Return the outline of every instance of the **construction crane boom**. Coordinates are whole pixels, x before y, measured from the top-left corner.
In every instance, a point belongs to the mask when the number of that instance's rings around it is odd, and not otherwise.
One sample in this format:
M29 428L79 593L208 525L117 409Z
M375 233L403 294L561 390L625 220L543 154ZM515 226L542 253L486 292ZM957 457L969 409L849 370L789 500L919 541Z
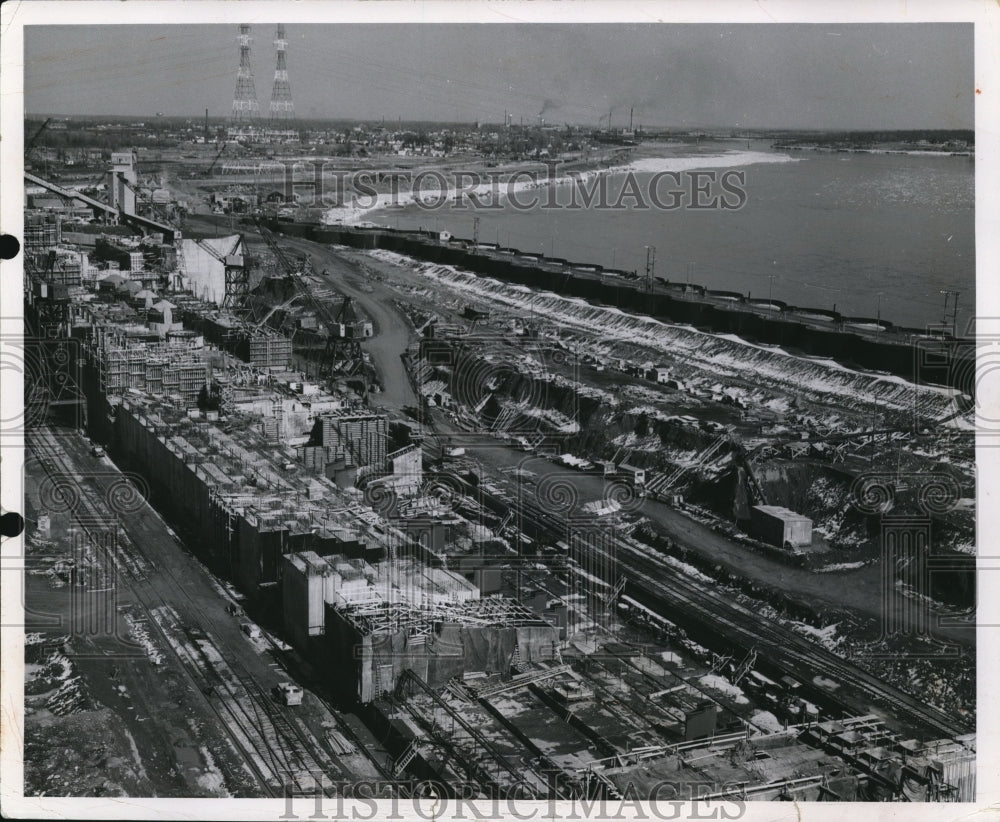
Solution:
M357 336L353 335L354 324L349 321L351 302L350 298L346 297L335 315L328 304L317 299L282 249L271 231L264 225L257 215L253 215L251 219L261 237L275 255L282 269L292 280L296 289L315 312L327 329L326 355L332 360L353 359L360 362L361 354L359 342L360 336L370 336L370 332ZM348 329L352 329L349 336Z
M47 118L27 142L24 148L26 153L32 150L35 144L40 136L50 123L52 118Z
M227 143L222 142L218 152L213 159L210 165L204 173L206 177L211 176L212 173L215 167L225 150Z
M294 295L283 303L272 307L259 322L255 323L254 327L258 329L262 328L267 322L277 311L286 309L288 307L295 301L303 298L303 294L299 293Z

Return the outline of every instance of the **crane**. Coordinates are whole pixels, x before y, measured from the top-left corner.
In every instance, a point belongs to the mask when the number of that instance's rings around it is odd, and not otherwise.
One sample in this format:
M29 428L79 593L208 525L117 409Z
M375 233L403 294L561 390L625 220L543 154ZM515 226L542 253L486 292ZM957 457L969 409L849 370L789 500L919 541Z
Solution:
M249 287L248 257L244 245L244 236L240 234L231 251L227 254L218 251L200 239L194 241L209 254L224 265L225 287L225 295L222 307L236 313L245 312L249 309L247 302Z
M345 296L339 310L334 319L334 325L330 330L330 340L328 344L331 348L335 358L340 354L346 354L347 358L359 359L362 355L360 345L361 335L356 334L358 324L355 318L352 308L352 300L351 296Z
M297 268L284 252L274 235L262 222L256 214L251 219L268 248L274 253L281 267L292 280L301 295L315 311L327 330L327 336L324 357L328 362L345 361L353 361L350 371L355 371L363 359L359 340L372 336L372 327L370 323L357 321L353 314L351 297L346 296L335 315L328 303L318 300L306 284Z
M296 301L304 297L302 293L297 293L283 303L273 306L264 316L260 321L254 323L254 327L258 329L262 328L273 315L277 312L287 308Z
M24 149L26 153L31 151L40 136L47 127L50 122L51 122L52 118L47 118L41 125L27 142L25 145Z
M220 148L207 169L204 173L204 177L210 177L219 159L225 151L227 144L222 141Z
M254 217L253 222L258 232L268 247L276 257L280 265L287 275L297 279L300 275L299 271L288 258L270 230L263 225L258 218Z

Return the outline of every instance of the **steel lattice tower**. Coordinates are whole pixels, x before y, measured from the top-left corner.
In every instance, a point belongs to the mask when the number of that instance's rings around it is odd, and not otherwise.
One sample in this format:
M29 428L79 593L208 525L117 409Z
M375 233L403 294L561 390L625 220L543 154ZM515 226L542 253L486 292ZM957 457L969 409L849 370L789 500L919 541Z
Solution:
M232 118L235 123L248 123L257 119L260 113L251 66L251 27L247 24L240 24L240 32L238 40L239 44L240 62L232 107Z
M278 24L274 44L277 54L277 60L273 86L270 102L270 116L272 121L287 121L294 118L294 106L288 76L286 61L287 40L285 36L285 28L283 24Z

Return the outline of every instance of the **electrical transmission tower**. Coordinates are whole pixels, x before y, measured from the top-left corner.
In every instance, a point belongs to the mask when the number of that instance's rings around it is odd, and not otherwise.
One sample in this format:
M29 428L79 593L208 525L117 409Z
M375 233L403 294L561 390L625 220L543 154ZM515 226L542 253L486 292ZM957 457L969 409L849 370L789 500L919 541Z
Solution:
M288 76L286 61L287 40L285 36L285 28L283 24L278 24L274 44L277 54L277 60L270 103L270 117L273 125L280 125L294 119L294 106Z
M232 119L235 126L246 126L256 121L260 114L251 65L251 46L252 38L250 34L251 28L250 24L241 24L239 28L240 32L238 40L239 46L240 63L232 107Z

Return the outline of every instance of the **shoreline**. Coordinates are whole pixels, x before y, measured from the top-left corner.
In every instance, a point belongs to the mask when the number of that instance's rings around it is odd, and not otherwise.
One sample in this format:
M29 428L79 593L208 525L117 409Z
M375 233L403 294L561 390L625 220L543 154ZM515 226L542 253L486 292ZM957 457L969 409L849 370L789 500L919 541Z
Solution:
M716 335L732 334L761 348L788 347L808 359L829 359L850 369L964 390L959 376L968 357L968 339L951 337L945 330L899 326L885 319L847 315L805 306L794 306L779 300L751 300L742 295L688 284L656 282L650 294L627 272L535 254L454 238L443 242L434 232L362 226L272 222L269 227L286 235L363 250L379 249L542 292L547 291L566 299L642 314L672 325L686 325ZM937 347L945 345L941 366L915 375L914 345ZM772 309L761 310L762 304L770 304Z
M975 148L964 151L947 151L935 149L901 149L879 148L858 148L831 146L782 144L776 143L772 146L775 150L788 151L814 151L826 153L845 153L906 156L937 157L965 157L975 159Z
M506 182L499 180L462 189L464 196L478 197L495 194L500 201L520 192L544 189L553 186L561 187L573 184L585 184L597 177L627 174L653 174L708 169L720 169L767 163L799 162L798 158L776 153L760 151L734 150L715 154L637 158L627 163L575 171L556 177L548 177L538 180L516 180L516 176L537 172L545 173L549 168L539 162L509 170ZM321 220L321 225L362 227L368 216L380 212L399 210L415 204L417 200L434 202L442 198L447 202L454 202L458 187L450 186L444 189L422 189L418 192L379 193L371 206L360 207L356 197L350 206L340 206L326 210ZM436 169L425 173L447 176L447 170ZM491 169L482 168L487 174Z

